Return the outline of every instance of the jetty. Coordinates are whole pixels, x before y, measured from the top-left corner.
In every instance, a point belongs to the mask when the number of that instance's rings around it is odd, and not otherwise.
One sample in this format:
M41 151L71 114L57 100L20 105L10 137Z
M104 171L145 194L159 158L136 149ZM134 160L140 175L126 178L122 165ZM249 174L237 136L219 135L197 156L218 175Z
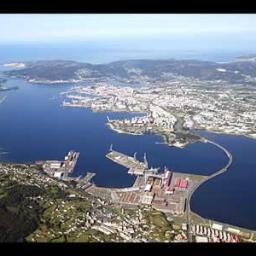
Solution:
M90 182L92 178L97 174L92 172L87 172L87 175L85 177L81 178L80 177L77 181L78 184L76 185L81 188L85 189L91 186L93 184Z
M146 159L146 155L144 155L144 162L141 162L136 159L136 154L135 152L134 157L129 156L119 152L112 150L106 155L106 157L120 165L124 166L124 167L128 168L128 173L130 174L139 175L143 175L148 168L148 164Z
M69 179L68 175L73 172L74 169L76 165L78 158L80 154L79 152L71 151L65 156L65 157L64 161L53 160L43 161L39 161L35 163L40 164L42 164L43 170L43 171L52 176L61 179Z

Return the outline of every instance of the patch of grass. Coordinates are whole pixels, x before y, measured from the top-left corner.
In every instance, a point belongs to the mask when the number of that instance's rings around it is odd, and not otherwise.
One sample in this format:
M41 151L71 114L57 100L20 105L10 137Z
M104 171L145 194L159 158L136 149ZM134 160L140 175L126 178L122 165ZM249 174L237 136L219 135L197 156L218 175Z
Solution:
M150 220L151 223L157 227L166 229L167 228L169 227L169 223L166 219L166 218L162 213L158 212L155 212L153 213L149 216Z

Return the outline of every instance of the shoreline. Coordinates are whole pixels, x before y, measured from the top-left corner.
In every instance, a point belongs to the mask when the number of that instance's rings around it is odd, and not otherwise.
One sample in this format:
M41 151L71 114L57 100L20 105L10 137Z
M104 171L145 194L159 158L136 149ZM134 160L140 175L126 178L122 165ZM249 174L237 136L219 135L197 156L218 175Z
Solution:
M223 151L228 158L228 162L222 167L218 170L207 176L198 183L192 191L190 195L189 194L189 199L187 200L186 209L189 209L190 212L189 215L192 214L196 215L203 219L211 222L213 221L241 229L248 230L248 232L256 232L256 230L244 228L244 227L237 226L227 223L222 222L218 220L209 219L205 218L198 213L191 210L190 207L190 201L193 195L200 186L204 183L227 171L232 164L233 160L233 157L231 153L223 146L218 143L204 137L205 136L200 136L201 139L197 141L203 143L209 143L219 148L219 149ZM218 135L219 134L235 136L243 136L253 140L250 136L220 132L213 131L209 130L195 129L197 131L204 131L213 133ZM106 124L113 130L119 133L124 133L134 135L144 135L144 133L140 134L135 134L123 131L121 131L118 129L114 128L112 124ZM164 144L168 146L172 146L177 147L177 146L170 144L167 143L164 135L158 133L154 133L159 136L160 136L164 139L163 140L162 144ZM194 142L193 143L189 143L185 145L182 147L178 147L182 149L189 145L193 144Z
M121 130L114 127L113 124L109 123L107 123L105 124L111 128L111 130L112 130L120 134L127 134L135 136L145 135L142 133L132 133L124 131Z
M188 196L186 206L186 215L188 226L188 230L189 234L190 240L192 239L190 236L191 235L190 230L190 212L195 213L199 216L202 217L201 215L191 210L190 203L191 199L193 195L200 186L206 182L214 178L219 175L223 174L224 172L228 171L229 167L231 166L233 161L233 157L231 153L224 147L218 143L215 142L211 140L205 139L205 143L209 143L217 147L223 151L226 155L228 158L228 162L222 167L216 171L211 174L212 175L207 176L199 182L196 185L190 192L190 193ZM228 224L229 226L229 223L225 223Z
M127 134L136 136L143 135L143 133L139 134L130 133L128 132L124 132L120 130L114 128L114 130L112 127L112 131L113 130L119 133L125 133ZM213 131L213 133L220 134L235 136L246 136L244 135L235 134L230 134L224 133ZM164 139L163 144L169 145L167 146L174 146L171 144L166 143L166 141ZM162 135L157 133L154 133L157 135L162 137ZM211 130L203 130L206 131L212 132ZM127 113L131 113L133 112L129 112ZM252 138L248 137L251 139L254 139ZM187 144L190 145L190 144L191 143ZM187 146L186 144L185 147ZM192 212L194 213L193 210ZM140 113L139 111L138 113Z
M198 131L208 132L219 135L223 135L236 136L240 136L248 138L254 140L256 140L256 136L254 137L247 134L243 134L231 133L223 131L219 131L208 129L203 129L199 128L201 129L194 128L193 130Z
M114 125L108 122L105 124L108 126L114 131L118 133L128 134L131 135L137 136L144 135L148 135L145 133L133 133L126 131L124 131L114 127ZM154 132L150 134L159 136L163 138L163 142L159 144L164 144L171 147L172 146L180 148L183 148L189 144L182 146L175 146L174 144L170 144L166 142L166 136L165 134L161 134L156 132Z
M237 226L232 224L221 222L220 220L210 219L204 217L199 214L198 213L191 210L191 215L196 215L200 217L201 219L206 220L210 222L215 222L222 223L222 224L237 228L238 229L246 230L249 232L253 232L253 234L256 230L250 229L243 227ZM220 170L218 170L218 171L209 176L207 176L201 181L198 184L194 189L191 194L190 199L192 196L199 187L205 182L215 177L216 176L221 174L222 172L219 173ZM107 189L109 191L113 190L120 191L124 191L127 189L132 188L132 185L131 187L119 188L97 187L99 186L95 185L91 187L93 187L97 190L103 190ZM5 165L12 164L16 164L21 166L24 165L29 165L33 166L36 164L32 163L19 163L5 162L1 162L0 164ZM228 162L225 166L221 168L221 170L225 169L223 172L227 171L231 163ZM208 140L205 142L210 143L218 147L222 147L222 146L217 143L216 143L212 141ZM226 152L225 152L229 159L230 157ZM225 149L224 147L220 149L222 150ZM233 157L232 156L230 153L231 157Z
M217 131L213 129L193 128L189 129L192 131L198 131L209 132L215 134L226 135L237 136L241 136L254 140L256 140L256 134L255 137L254 137L247 134L232 133L223 131ZM163 144L165 144L169 146L172 146L177 147L182 149L196 142L201 142L201 141L203 138L204 137L200 135L196 135L200 137L201 138L196 141L192 142L189 142L184 145L180 146L176 146L173 144L168 143L166 140L166 135L158 132L152 132L151 134L159 136L163 138ZM147 135L144 133L132 133L115 128L111 123L107 122L107 125L113 130L119 133L123 133L133 135ZM135 111L125 111L125 113L134 114L140 114L145 115L147 114L146 110L145 112ZM99 112L107 112L120 113L122 112L116 111L95 111L96 113Z

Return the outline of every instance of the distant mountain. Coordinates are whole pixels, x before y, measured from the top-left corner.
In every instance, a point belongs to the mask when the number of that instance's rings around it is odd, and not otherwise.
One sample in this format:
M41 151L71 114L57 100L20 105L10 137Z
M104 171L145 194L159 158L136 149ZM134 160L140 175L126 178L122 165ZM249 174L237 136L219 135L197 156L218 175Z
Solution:
M247 54L249 55L245 55L237 57L237 60L239 60L242 61L240 60L247 61L256 61L256 54Z
M221 80L232 83L239 82L239 83L256 81L256 62L248 61L240 61L218 64L220 63L194 60L180 60L171 59L167 60L132 60L118 61L107 64L95 64L83 63L72 61L57 60L51 61L39 61L26 63L26 68L4 72L9 76L11 76L28 79L30 82L47 81L60 81L73 82L82 81L88 78L111 78L116 77L136 80L136 78L146 77L150 79L164 80L168 77L180 76L194 78L201 80Z

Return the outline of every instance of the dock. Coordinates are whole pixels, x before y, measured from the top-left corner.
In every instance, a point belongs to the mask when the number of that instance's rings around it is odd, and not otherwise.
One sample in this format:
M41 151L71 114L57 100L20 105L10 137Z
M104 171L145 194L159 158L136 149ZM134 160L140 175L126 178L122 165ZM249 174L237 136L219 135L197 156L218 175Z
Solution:
M68 176L69 174L73 172L75 167L80 154L79 152L70 151L67 156L66 156L63 164L63 168L64 176Z
M81 188L85 189L92 185L92 183L90 182L92 178L97 174L92 172L87 172L87 175L84 177L79 179L77 183L78 183L77 186Z
M143 175L145 172L148 166L147 167L147 161L141 162L136 159L136 154L135 152L134 157L129 156L119 152L112 150L106 156L106 157L120 165L121 165L129 169L128 172L130 174L139 175Z
M61 179L69 179L69 174L71 174L73 172L80 154L79 152L71 151L65 156L65 157L64 161L53 160L43 161L38 161L37 164L42 164L43 170L43 171L52 176Z

